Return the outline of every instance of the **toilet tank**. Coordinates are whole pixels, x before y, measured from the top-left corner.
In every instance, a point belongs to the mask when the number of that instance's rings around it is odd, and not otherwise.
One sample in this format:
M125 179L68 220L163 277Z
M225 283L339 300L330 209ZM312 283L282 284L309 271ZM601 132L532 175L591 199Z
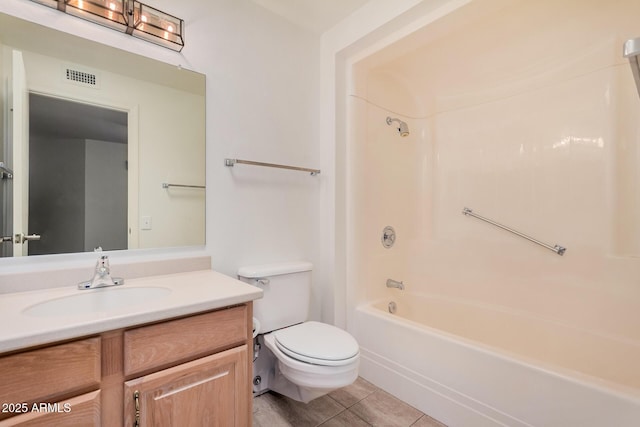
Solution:
M238 271L238 279L263 290L263 298L253 301L253 315L260 323L260 333L265 333L306 321L308 318L310 301L312 264L305 261L289 262L241 267Z

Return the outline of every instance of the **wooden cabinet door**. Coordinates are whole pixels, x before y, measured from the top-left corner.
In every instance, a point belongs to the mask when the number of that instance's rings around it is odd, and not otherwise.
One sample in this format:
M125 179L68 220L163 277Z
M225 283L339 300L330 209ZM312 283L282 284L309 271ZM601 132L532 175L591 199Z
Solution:
M10 418L0 422L0 426L7 427L11 426L22 427L48 427L52 426L61 427L91 427L100 426L100 391L94 391L68 400L52 404L37 404L34 406L30 406L30 412Z
M125 426L132 427L136 425L136 411L140 427L188 426L227 427L231 426L244 427L250 425L250 385L247 371L248 361L248 346L244 345L206 357L125 382L124 398L125 416Z
M101 337L94 337L0 357L0 403L17 403L24 402L30 407L35 403L56 402L71 396L99 389L101 377ZM0 420L7 417L7 413L0 412Z

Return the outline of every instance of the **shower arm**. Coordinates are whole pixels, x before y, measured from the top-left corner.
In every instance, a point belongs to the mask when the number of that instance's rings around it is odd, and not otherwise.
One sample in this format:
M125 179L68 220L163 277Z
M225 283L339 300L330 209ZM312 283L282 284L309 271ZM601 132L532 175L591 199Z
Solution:
M400 119L396 118L387 117L386 119L386 123L389 125L392 125L393 122L397 122L399 126L401 122L402 123Z

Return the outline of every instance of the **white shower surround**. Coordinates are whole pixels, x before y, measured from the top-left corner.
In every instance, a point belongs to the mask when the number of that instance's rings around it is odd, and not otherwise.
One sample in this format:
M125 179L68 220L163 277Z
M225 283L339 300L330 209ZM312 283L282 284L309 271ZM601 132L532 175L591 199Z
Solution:
M559 325L639 349L640 253L640 193L637 186L640 105L627 61L621 55L622 41L637 35L632 16L640 11L633 1L593 5L572 1L510 2L477 0L422 28L413 28L394 44L370 41L343 64L350 79L345 88L346 220L346 325L363 346L363 376L425 411L453 425L591 425L574 413L593 414L592 420L613 419L631 425L628 416L638 416L640 383L620 384L620 378L598 379L598 374L571 376L580 367L537 359L535 352L518 356L491 350L491 327L485 337L465 338L427 328L393 318L371 307L371 301L392 301L399 291L385 288L386 279L403 280L406 291L490 308L487 313L518 313L543 325ZM518 365L521 387L543 387L530 394L474 395L452 386L461 379L455 372L468 363L475 364L470 374L502 376ZM463 206L550 244L567 247L564 257L461 213ZM388 114L408 122L411 135L402 139L384 122ZM637 378L637 366L634 362L611 359L603 363ZM398 239L392 249L383 248L379 240L384 226L394 226ZM430 391L424 380L433 369L451 373L434 381L439 385ZM532 341L548 353L557 350L553 342ZM580 347L573 354L597 354L596 347ZM464 387L491 387L477 378ZM469 418L460 415L460 407L470 408ZM458 313L462 322L471 321L464 310ZM549 396L545 390L559 390L559 394ZM454 399L442 390L453 390ZM547 408L551 413L538 417Z

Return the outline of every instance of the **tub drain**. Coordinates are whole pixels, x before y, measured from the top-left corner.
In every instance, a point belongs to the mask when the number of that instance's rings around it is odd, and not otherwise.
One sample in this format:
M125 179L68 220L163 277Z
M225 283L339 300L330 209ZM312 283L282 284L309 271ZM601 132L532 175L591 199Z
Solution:
M397 306L395 302L391 301L388 305L388 309L389 313L394 314L395 314L397 310Z

